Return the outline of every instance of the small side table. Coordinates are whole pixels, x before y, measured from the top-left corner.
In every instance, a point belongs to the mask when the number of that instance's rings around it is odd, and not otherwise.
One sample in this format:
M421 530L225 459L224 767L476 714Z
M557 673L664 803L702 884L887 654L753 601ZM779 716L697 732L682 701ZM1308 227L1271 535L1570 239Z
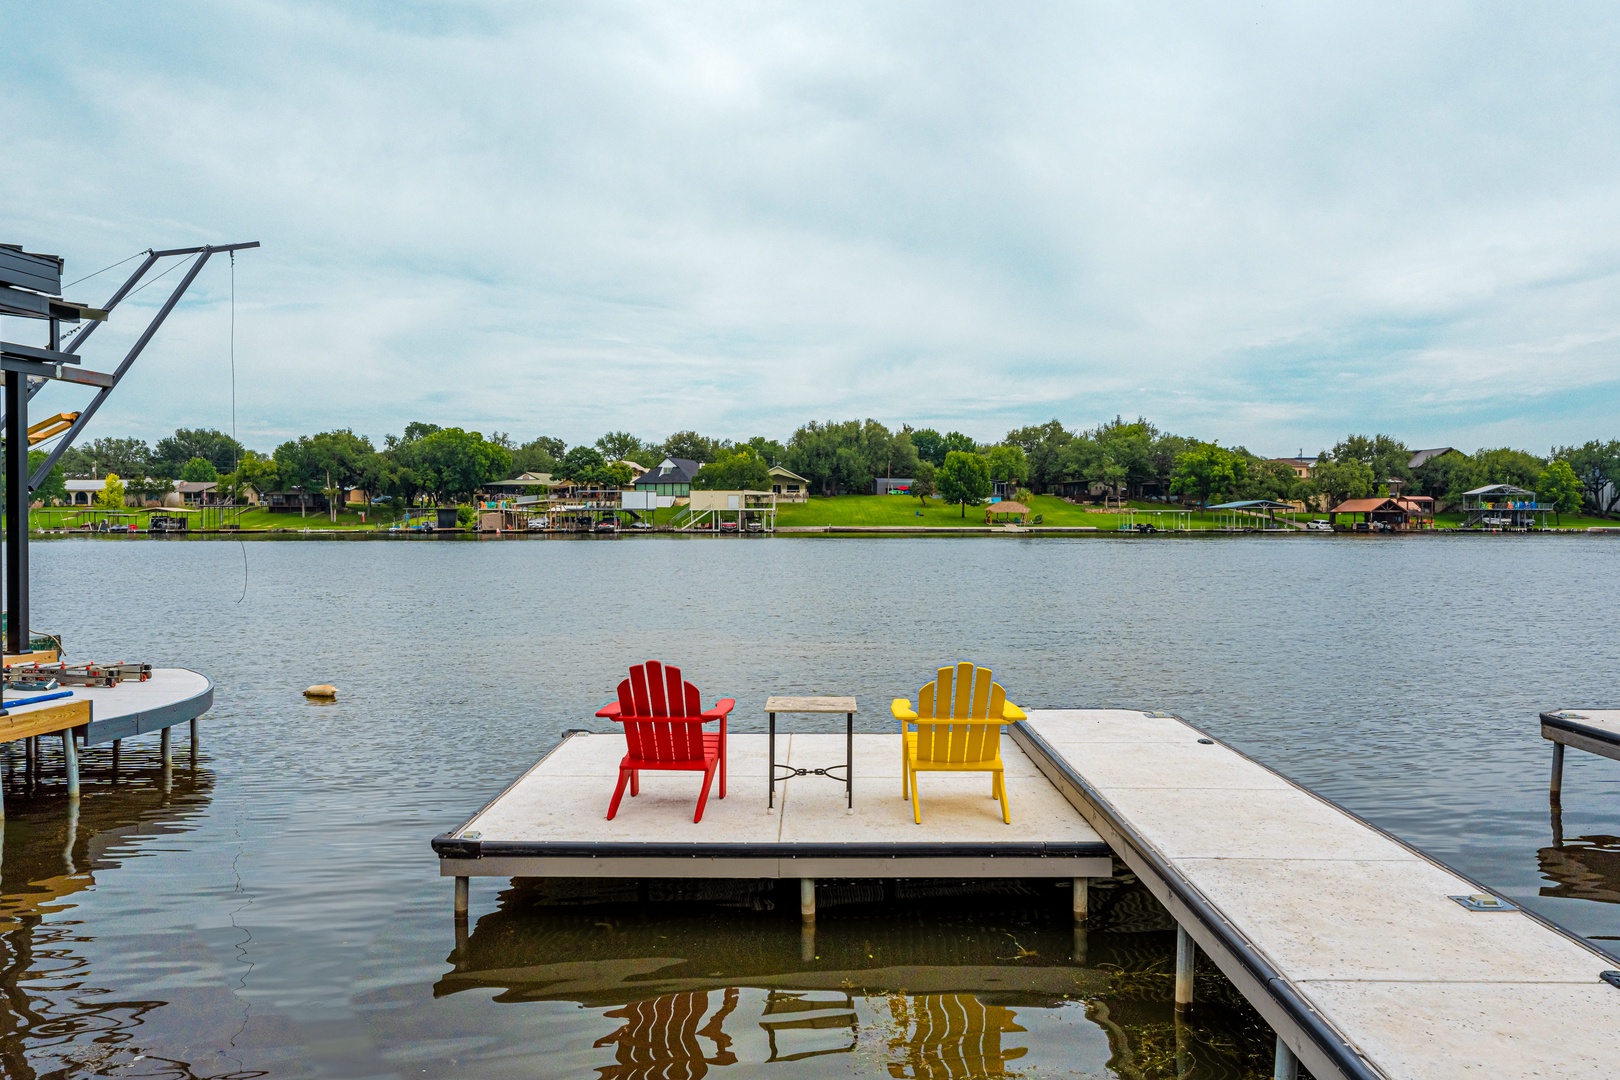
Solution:
M767 808L774 808L774 792L778 779L809 775L826 776L837 780L834 770L843 769L846 788L847 807L852 811L853 803L852 770L853 762L853 717L858 708L854 697L818 697L772 696L767 699L766 710L769 715L769 756L770 788ZM846 763L842 766L834 765L823 768L808 769L776 764L775 752L776 716L778 712L787 713L846 714ZM777 770L786 770L779 778Z

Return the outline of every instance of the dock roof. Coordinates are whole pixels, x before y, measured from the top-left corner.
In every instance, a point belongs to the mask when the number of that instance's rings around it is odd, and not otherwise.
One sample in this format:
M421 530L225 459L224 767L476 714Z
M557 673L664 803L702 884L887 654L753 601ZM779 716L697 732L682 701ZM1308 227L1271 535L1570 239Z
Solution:
M1255 500L1243 500L1214 505L1207 508L1213 510L1281 509L1286 510L1297 509L1292 504L1266 499L1259 499Z

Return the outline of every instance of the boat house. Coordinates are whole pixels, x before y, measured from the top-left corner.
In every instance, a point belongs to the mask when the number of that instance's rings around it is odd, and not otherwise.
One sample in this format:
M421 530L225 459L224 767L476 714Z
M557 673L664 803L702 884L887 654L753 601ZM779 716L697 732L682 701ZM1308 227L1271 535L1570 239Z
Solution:
M1495 484L1474 489L1463 494L1464 529L1526 529L1547 526L1547 516L1555 512L1554 505L1539 503L1534 492L1509 484Z
M1335 527L1357 532L1378 531L1404 531L1434 527L1434 499L1424 496L1397 496L1354 499L1340 503L1329 511L1329 520ZM1347 520L1340 523L1339 516L1344 516Z

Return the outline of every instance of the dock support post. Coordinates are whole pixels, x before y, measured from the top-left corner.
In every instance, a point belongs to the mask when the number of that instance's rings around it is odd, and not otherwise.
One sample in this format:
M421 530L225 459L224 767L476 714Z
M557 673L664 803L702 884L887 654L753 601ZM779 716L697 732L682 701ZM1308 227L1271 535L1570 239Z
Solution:
M808 965L815 960L815 927L813 921L804 923L801 928L801 963Z
M1550 784L1550 800L1555 803L1561 801L1561 789L1565 747L1563 743L1553 742L1553 757Z
M1276 1040L1273 1080L1297 1080L1298 1074L1298 1060L1279 1035Z
M69 800L77 800L80 796L80 784L78 758L74 731L70 728L62 732L64 751L65 768L67 776Z
M455 883L454 900L454 914L458 920L464 920L468 917L469 905L469 877L458 877L454 879Z
M1177 926L1174 1004L1177 1011L1185 1010L1191 1006L1193 999L1193 970L1196 946L1183 926Z
M816 916L815 879L803 877L800 881L800 902L802 923L813 924Z
M1073 879L1072 886L1072 910L1075 926L1082 926L1086 923L1089 913L1089 878L1078 877Z
M172 752L171 727L163 727L160 733L160 743L162 766L165 770L172 766Z
M121 763L121 739L115 739L112 743L112 780L115 785L118 781L118 777Z

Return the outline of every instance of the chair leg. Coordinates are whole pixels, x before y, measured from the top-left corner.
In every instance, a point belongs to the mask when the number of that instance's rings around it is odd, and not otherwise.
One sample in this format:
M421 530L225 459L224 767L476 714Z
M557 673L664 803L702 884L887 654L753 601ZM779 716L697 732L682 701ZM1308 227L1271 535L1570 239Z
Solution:
M639 796L639 770L630 770L630 793L633 798Z
M902 766L901 774L902 782L902 799L910 798L910 791L908 782L909 772L909 756L905 736L905 725L902 721L900 732L900 750Z
M607 820L613 820L618 810L626 787L633 776L633 772L627 769L621 768L618 782L609 807L607 815Z
M711 785L718 767L718 761L710 764L705 771L702 789L698 800L694 817L694 823L700 822L705 808Z
M908 761L908 772L910 784L910 795L914 812L914 823L921 825L920 804L917 776L910 771Z
M719 786L718 797L722 799L726 798L727 764L727 752L723 721L719 751Z
M999 769L995 774L1004 823L1011 825L1010 810L1003 773Z

